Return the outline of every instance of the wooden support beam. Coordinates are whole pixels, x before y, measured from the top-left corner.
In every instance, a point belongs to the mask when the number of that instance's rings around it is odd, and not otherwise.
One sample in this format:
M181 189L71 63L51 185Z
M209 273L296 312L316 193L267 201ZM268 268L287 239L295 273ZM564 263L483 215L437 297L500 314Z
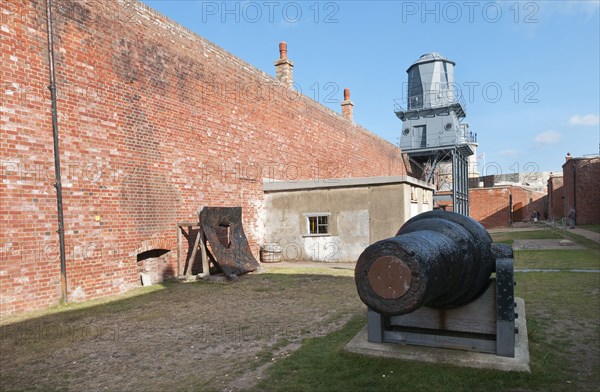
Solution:
M177 276L180 276L182 273L181 257L182 255L182 242L181 225L180 227L178 223L177 228Z
M206 249L206 242L204 232L202 228L203 227L200 227L198 235L200 239L200 245L202 264L202 272L201 276L210 276L209 265L208 257Z
M187 276L191 276L192 268L198 249L199 244L200 240L203 235L202 229L200 226L198 234L195 241L192 254L190 257L185 275ZM191 229L190 227L190 231L191 233Z

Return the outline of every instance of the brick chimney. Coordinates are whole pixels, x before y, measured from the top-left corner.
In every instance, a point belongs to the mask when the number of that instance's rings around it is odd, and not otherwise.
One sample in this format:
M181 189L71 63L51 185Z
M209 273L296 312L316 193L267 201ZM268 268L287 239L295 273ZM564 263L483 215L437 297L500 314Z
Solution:
M572 158L571 154L569 153L571 152L568 152L565 158L567 162L568 161L572 159Z
M353 122L353 107L354 105L352 101L350 101L350 89L345 87L344 92L344 100L341 104L342 108L342 117L347 120L351 122Z
M276 79L285 85L289 88L292 88L293 84L293 62L287 58L287 46L286 42L280 42L279 46L280 58L274 64L276 68Z

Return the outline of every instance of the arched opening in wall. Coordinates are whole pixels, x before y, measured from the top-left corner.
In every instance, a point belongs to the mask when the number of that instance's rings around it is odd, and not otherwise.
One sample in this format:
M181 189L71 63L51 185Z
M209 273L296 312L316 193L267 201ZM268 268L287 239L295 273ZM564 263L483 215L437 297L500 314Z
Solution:
M160 282L173 277L175 273L172 267L168 262L168 257L169 249L164 249L159 248L155 249L151 249L137 254L137 260L138 272L139 272L142 285L145 286Z
M171 251L167 249L152 249L147 251L140 253L137 254L137 260L138 262L146 260L150 258L158 258L167 253Z

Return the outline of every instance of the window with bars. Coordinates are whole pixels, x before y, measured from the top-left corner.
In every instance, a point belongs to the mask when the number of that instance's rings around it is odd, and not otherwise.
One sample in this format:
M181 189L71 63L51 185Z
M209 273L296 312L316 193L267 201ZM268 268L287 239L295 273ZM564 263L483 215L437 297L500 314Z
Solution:
M307 215L308 233L310 235L317 235L330 234L329 227L329 214L311 214Z

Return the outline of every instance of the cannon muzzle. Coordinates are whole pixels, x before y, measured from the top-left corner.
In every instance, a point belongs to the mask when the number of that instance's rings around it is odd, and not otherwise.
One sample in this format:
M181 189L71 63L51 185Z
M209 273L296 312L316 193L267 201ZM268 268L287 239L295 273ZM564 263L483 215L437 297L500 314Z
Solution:
M482 294L489 285L491 273L494 271L496 258L492 246L491 238L483 226L473 219L456 213L443 211L430 211L414 217L403 225L395 236L375 243L366 248L359 258L355 270L355 277L358 293L362 301L371 309L381 314L391 316L409 313L423 306L438 308L452 308L460 306L475 299Z

